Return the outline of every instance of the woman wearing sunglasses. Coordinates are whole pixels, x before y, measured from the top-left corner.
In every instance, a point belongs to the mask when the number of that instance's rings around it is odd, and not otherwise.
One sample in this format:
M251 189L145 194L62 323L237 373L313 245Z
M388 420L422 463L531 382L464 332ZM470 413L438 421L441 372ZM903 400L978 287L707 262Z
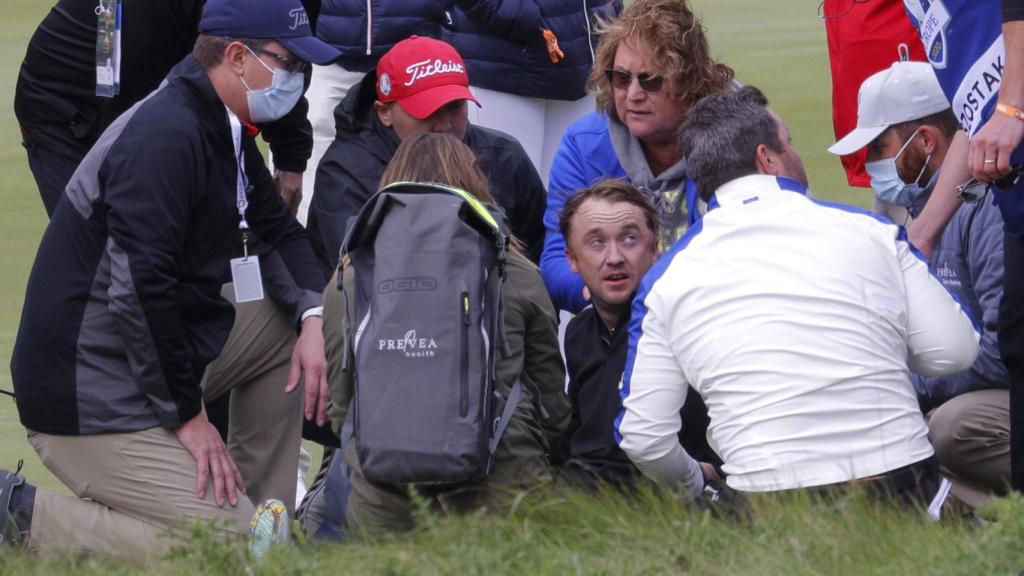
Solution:
M616 20L604 22L593 69L588 80L589 89L595 94L598 110L577 121L566 132L551 168L545 223L546 237L541 263L542 276L557 308L576 313L587 305L582 280L570 270L565 254L565 241L558 228L559 215L569 195L603 178L625 178L647 194L658 209L662 220L661 249L670 245L698 218L697 201L694 185L689 180L674 136L691 106L703 96L728 89L733 83L733 70L712 60L702 24L684 0L637 0Z

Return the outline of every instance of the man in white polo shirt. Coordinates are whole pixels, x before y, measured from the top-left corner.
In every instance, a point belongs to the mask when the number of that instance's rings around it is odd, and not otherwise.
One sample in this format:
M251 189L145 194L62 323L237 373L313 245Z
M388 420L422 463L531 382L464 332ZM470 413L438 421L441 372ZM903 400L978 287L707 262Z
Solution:
M678 443L679 411L690 385L700 393L708 407L710 444L722 457L729 487L742 491L761 492L833 485L859 479L875 482L880 493L905 501L930 502L939 491L938 469L907 369L932 376L968 369L978 352L978 335L972 322L914 253L901 228L854 209L815 201L806 196L806 174L786 128L755 87L707 97L691 110L679 136L689 170L710 210L647 274L634 301L626 368L622 385L623 409L616 424L620 445L643 473L656 481L683 486L696 498L705 485L702 470Z

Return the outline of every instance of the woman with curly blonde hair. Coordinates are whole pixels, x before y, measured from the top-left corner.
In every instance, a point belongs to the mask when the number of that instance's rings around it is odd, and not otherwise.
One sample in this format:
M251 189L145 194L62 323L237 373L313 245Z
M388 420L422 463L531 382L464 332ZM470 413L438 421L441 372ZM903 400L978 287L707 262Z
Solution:
M697 197L674 137L691 106L706 95L727 90L734 84L732 69L712 59L703 25L684 0L636 0L616 19L599 23L602 34L588 85L596 98L598 110L573 124L566 132L550 173L548 204L545 215L546 237L541 263L542 276L556 306L575 313L586 305L582 280L570 270L565 254L565 241L558 228L559 213L571 194L604 178L625 178L644 192L658 208L664 226L659 241L662 249L673 243L698 216Z

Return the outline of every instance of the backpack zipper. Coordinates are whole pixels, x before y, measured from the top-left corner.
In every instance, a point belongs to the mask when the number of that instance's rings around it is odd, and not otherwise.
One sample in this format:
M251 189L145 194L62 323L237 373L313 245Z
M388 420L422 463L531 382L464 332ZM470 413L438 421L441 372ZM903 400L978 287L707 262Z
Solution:
M470 311L469 293L465 290L460 297L461 319L462 317L461 328L460 371L460 416L465 417L468 413L469 364L469 329L471 324Z

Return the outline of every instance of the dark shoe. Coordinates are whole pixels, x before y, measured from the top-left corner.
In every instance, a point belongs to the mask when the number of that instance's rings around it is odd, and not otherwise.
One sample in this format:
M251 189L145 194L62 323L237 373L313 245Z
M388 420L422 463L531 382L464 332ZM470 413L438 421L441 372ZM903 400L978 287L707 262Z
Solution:
M716 518L740 522L750 521L751 511L748 502L743 494L729 487L725 484L713 480L706 483L702 496L697 502L700 507L707 510Z
M0 504L3 512L0 516L0 544L11 546L20 546L27 537L28 533L28 526L22 527L15 521L15 512L12 505L12 499L17 489L28 486L20 473L24 462L20 459L14 473L0 468Z

